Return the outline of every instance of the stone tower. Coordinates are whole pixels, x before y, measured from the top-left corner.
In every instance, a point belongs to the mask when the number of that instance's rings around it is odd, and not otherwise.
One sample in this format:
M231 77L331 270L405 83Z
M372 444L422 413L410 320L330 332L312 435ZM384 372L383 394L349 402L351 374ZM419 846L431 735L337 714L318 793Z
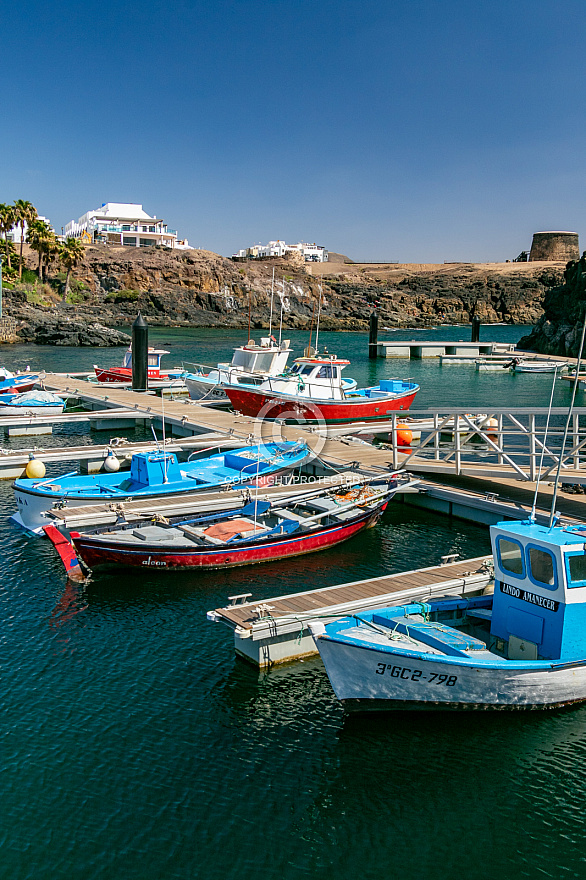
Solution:
M580 258L578 234L573 232L550 231L534 233L530 252L529 261L559 261L566 262L570 260L576 260Z

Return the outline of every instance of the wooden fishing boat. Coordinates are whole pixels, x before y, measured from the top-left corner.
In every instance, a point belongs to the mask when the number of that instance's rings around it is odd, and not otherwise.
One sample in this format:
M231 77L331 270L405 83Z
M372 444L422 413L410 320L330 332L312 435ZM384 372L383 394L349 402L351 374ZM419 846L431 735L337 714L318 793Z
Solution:
M224 489L264 479L301 465L310 455L310 448L303 442L284 442L251 446L191 461L179 462L176 455L161 451L136 453L131 459L130 470L111 473L100 473L86 476L73 473L42 479L19 478L13 483L18 512L12 517L17 523L32 532L40 533L46 523L45 512L58 503L70 506L80 506L95 503L116 502L173 496L194 492Z
M294 557L333 547L377 523L397 485L394 476L371 485L358 485L343 488L334 493L325 491L312 499L273 506L267 501L252 501L241 510L186 519L177 517L161 522L96 528L85 532L70 531L68 537L75 550L76 560L63 540L63 534L54 526L45 526L45 532L55 545L70 573L79 560L89 569L104 565L152 568L159 570L224 568Z
M542 526L531 520L524 522L505 522L491 527L494 567L494 593L466 599L451 597L426 603L397 606L344 618L334 623L312 625L312 632L335 693L348 709L531 709L560 707L586 700L586 526Z
M256 388L248 388L226 385L225 389L234 409L247 415L271 420L280 419L312 423L324 421L330 423L382 420L391 412L408 410L419 388L417 384L397 379L381 380L377 386L367 388L350 390L344 387L341 372L350 362L332 355L315 355L296 359L289 374L268 379Z
M109 383L122 383L132 381L132 349L130 345L124 356L123 365L119 367L101 368L94 364L94 369L98 382ZM179 370L161 372L160 364L162 356L170 353L166 350L153 348L149 347L147 358L147 370L148 378L154 380L169 380L179 378L183 376L183 372Z

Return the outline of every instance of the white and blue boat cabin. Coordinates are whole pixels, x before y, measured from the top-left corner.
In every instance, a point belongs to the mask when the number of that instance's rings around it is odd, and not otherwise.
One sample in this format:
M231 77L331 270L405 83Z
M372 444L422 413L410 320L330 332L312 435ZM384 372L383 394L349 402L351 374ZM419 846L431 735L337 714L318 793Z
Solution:
M543 708L566 705L586 699L586 525L548 527L531 522L504 522L491 527L494 564L494 593L470 597L451 596L421 604L403 605L356 615L325 625L317 623L311 628L336 695L351 709L405 708Z

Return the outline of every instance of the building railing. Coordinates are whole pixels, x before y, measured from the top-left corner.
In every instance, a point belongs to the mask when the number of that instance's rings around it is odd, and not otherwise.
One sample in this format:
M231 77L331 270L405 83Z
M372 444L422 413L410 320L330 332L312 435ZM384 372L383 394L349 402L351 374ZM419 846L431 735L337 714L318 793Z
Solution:
M142 229L142 226L138 227L133 226L130 228L120 225L100 225L95 227L96 234L99 234L103 232L115 232L142 235L177 235L177 231L172 229L161 230L155 229L154 231L147 229L146 231Z

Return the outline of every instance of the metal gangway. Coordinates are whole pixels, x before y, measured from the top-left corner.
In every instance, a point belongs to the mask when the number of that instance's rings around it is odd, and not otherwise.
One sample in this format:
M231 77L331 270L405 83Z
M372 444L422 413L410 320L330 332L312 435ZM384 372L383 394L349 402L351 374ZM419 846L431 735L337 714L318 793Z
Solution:
M514 479L534 482L540 472L542 481L553 481L557 472L568 413L567 407L542 408L522 407L493 408L489 409L411 410L407 413L393 413L385 423L342 426L337 430L328 429L329 436L356 435L366 437L373 434L390 449L393 468L404 467L411 471L448 475ZM561 479L565 482L586 483L586 407L574 408L569 422L561 469ZM408 430L414 435L409 445L405 441Z

